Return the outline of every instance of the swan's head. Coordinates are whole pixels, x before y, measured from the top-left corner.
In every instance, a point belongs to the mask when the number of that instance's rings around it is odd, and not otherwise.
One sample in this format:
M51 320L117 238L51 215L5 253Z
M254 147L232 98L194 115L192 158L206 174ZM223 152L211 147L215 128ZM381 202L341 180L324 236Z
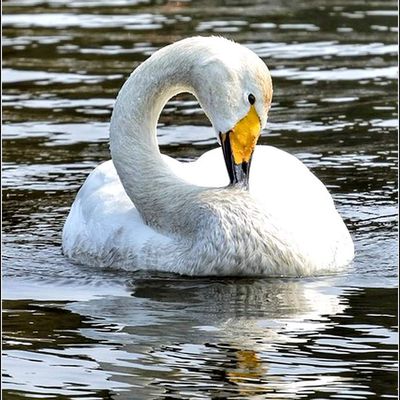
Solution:
M249 172L252 155L261 131L265 126L272 99L272 82L270 73L264 62L254 53L246 47L225 39L212 37L214 38L201 38L207 45L196 69L196 95L202 107L209 118L216 132L217 138L222 147L229 176L232 185L240 185L248 189Z

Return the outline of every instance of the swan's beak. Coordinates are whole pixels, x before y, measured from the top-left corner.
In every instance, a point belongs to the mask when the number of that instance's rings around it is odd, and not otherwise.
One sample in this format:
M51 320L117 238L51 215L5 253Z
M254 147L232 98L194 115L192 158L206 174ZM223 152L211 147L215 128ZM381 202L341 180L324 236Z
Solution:
M231 185L236 185L249 189L249 176L251 160L255 146L259 136L260 136L261 126L260 120L254 106L252 105L247 115L243 118L229 131L225 133L220 133L220 140Z

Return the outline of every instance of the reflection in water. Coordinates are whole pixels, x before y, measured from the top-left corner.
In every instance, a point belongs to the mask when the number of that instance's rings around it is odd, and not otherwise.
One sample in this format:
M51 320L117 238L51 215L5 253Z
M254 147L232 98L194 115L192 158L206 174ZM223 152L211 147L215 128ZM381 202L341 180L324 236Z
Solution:
M300 398L365 399L396 398L397 338L397 181L397 5L391 0L375 2L344 1L220 0L195 1L10 0L3 2L4 83L3 88L3 235L4 343L3 374L4 398L110 399L179 398L295 399ZM275 93L266 131L260 141L283 149L298 156L328 187L353 236L356 247L355 263L339 275L306 280L230 280L184 279L169 275L119 274L112 271L98 271L70 264L60 253L60 231L77 190L95 165L109 158L108 123L116 94L130 72L158 48L178 39L195 34L221 34L245 44L263 58L272 72ZM193 97L184 93L169 101L161 116L158 135L162 152L182 160L191 160L217 145L207 120Z
M102 390L118 391L123 398L170 395L179 398L216 395L251 398L256 395L279 394L281 398L297 398L312 393L324 397L354 390L379 395L394 393L391 385L395 378L397 306L395 289L359 289L333 294L331 288L321 286L321 282L292 281L270 282L263 286L240 280L227 282L171 280L153 282L135 282L131 296L98 298L87 301L69 303L16 300L4 302L4 318L5 384L11 391L28 390L36 393L73 395L93 393L102 398ZM387 301L379 307L377 301L384 294ZM48 365L52 365L52 376L48 375ZM14 382L25 382L21 388ZM279 316L279 309L286 310ZM62 386L63 391L53 389Z

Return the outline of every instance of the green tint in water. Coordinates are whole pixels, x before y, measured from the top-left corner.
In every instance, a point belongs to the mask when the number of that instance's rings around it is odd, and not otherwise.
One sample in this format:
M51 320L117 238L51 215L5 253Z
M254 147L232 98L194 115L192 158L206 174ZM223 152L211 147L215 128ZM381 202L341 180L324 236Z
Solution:
M308 2L254 1L133 2L129 1L23 1L3 2L3 124L3 290L3 378L4 398L110 399L179 398L319 398L360 399L397 398L397 267L397 14L395 2L317 1ZM296 155L329 187L357 245L355 262L346 272L336 276L294 280L228 280L186 279L168 275L98 271L70 264L60 253L60 233L70 205L88 173L100 162L108 159L108 123L116 93L131 71L157 49L177 39L193 35L221 34L248 46L264 59L273 74L274 101L261 143L276 146ZM182 94L168 103L160 119L159 140L163 152L187 161L218 145L194 97Z

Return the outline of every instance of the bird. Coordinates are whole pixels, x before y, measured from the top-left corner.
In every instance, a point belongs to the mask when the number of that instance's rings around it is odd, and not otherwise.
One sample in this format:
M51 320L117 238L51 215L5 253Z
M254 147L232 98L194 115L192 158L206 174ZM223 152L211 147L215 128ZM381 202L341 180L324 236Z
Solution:
M183 39L159 49L133 71L118 93L110 121L110 146L111 160L103 162L91 172L77 194L64 225L62 236L62 253L76 263L96 267L135 271L160 271L192 276L259 276L300 277L334 273L348 266L354 258L354 246L351 236L326 187L299 159L285 151L268 145L257 145L258 139L267 122L273 91L271 74L263 60L247 47L225 38L196 36ZM195 96L214 129L218 147L208 151L192 162L181 162L160 152L157 140L157 124L161 111L171 97L187 91Z

